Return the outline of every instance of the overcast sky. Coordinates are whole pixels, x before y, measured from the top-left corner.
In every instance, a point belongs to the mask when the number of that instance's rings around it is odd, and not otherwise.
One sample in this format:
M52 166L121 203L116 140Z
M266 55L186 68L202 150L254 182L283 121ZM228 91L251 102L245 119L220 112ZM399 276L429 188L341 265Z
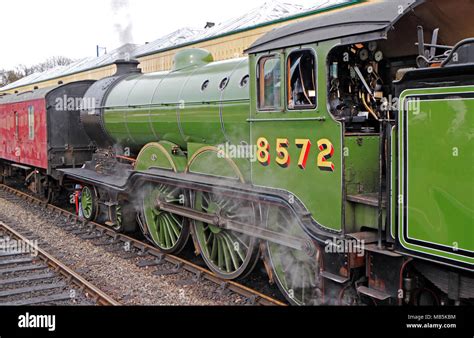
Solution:
M111 50L121 45L120 36L117 32L117 24L122 24L122 29L127 27L127 21L133 24L132 30L133 42L139 44L154 40L177 29L184 27L202 28L208 20L217 23L243 14L271 0L239 0L235 1L217 0L205 0L195 1L185 0L163 1L136 0L3 0L0 3L0 69L9 69L19 64L31 65L42 61L51 56L65 56L76 59L96 55L96 45L104 46ZM298 4L307 7L317 5L321 0L281 0L281 2ZM114 8L113 2L124 3L126 8Z

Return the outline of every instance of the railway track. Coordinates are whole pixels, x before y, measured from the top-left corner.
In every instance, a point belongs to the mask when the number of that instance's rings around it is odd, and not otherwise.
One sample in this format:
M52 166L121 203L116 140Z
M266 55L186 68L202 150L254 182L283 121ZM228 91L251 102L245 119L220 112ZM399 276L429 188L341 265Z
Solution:
M98 223L85 221L72 213L56 206L44 202L37 198L11 187L0 184L0 198L13 202L26 201L30 207L39 207L53 217L59 217L61 221L55 221L54 225L69 233L73 234L82 240L87 241L98 247L107 248L107 251L116 254L122 258L129 260L137 259L136 265L142 269L155 269L153 274L157 276L177 275L184 271L190 272L193 278L180 282L184 284L197 284L203 279L212 282L215 286L217 294L234 293L244 298L246 304L252 305L275 306L285 306L283 302L237 282L223 280L210 271L185 259L172 255L164 254L154 247L145 242L126 235L117 233L111 229Z
M3 246L0 250L0 306L49 305L66 305L70 304L114 306L121 305L105 293L78 274L70 269L60 261L42 249L38 247L35 241L26 237L4 223L0 221L0 242Z

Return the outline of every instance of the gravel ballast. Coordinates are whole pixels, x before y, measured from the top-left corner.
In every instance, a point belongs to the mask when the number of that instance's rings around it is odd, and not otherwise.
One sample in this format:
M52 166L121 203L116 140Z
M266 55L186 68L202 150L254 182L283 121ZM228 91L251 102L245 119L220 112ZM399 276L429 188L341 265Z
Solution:
M224 294L216 292L218 287L211 282L201 280L197 282L192 281L193 275L185 271L181 271L177 274L161 276L157 276L152 273L157 269L162 269L162 267L140 268L136 265L141 258L123 259L118 252L108 252L106 246L97 246L89 241L83 240L53 224L60 216L52 216L40 207L29 205L25 202L16 203L0 198L0 221L3 221L20 232L27 232L38 239L40 247L46 248L49 253L64 262L72 269L116 300L125 305L241 305L245 303L243 297L232 293Z

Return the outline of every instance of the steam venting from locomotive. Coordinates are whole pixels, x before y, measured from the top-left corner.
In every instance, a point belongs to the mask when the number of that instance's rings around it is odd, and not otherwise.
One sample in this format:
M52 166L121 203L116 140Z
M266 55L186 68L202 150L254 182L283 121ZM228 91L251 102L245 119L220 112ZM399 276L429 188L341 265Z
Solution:
M111 0L111 9L116 21L114 25L115 30L118 34L118 38L121 44L125 44L133 42L133 23L130 16L129 11L130 5L128 0Z

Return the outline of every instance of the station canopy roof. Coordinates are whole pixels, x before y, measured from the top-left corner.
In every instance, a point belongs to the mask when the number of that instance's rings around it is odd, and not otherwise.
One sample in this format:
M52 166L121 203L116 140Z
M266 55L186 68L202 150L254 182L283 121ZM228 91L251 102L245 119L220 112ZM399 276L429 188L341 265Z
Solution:
M289 19L294 16L302 15L308 13L315 12L324 8L350 2L345 0L315 0L316 5L308 8L298 5L284 3L274 0L270 0L263 5L238 17L219 23L212 27L207 29L183 28L168 34L152 42L142 45L127 44L102 56L96 57L91 57L79 60L67 66L60 66L42 73L35 73L19 80L4 87L0 88L0 91L4 91L82 72L110 65L119 59L137 58L153 54L221 36L227 34L243 30L248 30L263 24L268 24L275 21Z

